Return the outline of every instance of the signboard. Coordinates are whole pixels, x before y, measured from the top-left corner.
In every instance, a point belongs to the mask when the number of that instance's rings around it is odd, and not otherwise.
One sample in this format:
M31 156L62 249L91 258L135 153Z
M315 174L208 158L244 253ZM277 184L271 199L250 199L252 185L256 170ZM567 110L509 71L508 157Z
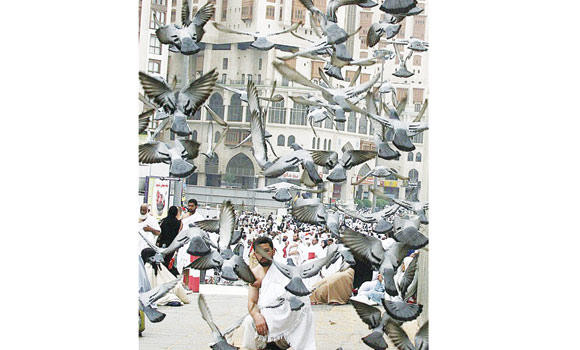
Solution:
M385 187L399 187L399 184L397 180L379 180L377 184L378 186ZM360 184L363 185L373 185L374 179L374 177L368 177ZM360 181L361 177L362 176L357 176L356 179L351 179L352 183Z
M170 180L151 177L149 177L148 184L147 203L151 204L151 213L155 218L159 220L167 216L167 212L170 205L169 198L169 190Z

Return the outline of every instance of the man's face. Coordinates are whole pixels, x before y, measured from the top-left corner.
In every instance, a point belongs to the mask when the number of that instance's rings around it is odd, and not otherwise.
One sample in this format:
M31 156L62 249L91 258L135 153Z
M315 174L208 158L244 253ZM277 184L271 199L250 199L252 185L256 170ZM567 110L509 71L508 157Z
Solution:
M293 240L296 241L298 240L298 234L294 234L296 235L293 235Z
M267 243L261 243L263 244L259 244L259 247L263 249L263 250L268 256L271 260L273 258L275 251L275 249L271 248L269 244ZM257 260L260 265L265 267L271 265L271 261L266 258L255 252L255 256Z
M196 210L197 206L193 203L188 203L188 211L190 214L194 214Z
M315 237L312 241L313 246L314 245L318 244L318 241Z
M147 214L148 210L148 209L146 205L142 206L140 208L140 214L143 215Z

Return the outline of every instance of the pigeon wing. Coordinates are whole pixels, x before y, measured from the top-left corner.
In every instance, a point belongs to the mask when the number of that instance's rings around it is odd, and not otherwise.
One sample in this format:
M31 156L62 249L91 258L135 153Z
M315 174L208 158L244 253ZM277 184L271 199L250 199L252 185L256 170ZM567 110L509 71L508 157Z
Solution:
M393 342L398 350L415 350L414 346L411 342L405 331L398 325L394 321L388 320L384 328L384 329L388 336Z
M321 204L320 203L314 204L299 206L292 207L291 213L294 219L300 222L311 224L319 224L319 219L317 214Z
M179 140L185 151L185 153L184 157L187 159L194 159L198 156L199 152L200 145L198 142L191 140Z
M309 261L299 266L300 274L300 278L309 278L314 276L319 273L322 268L327 265L330 260L334 257L338 247L335 245L328 249L327 256Z
M149 164L160 163L169 160L170 158L167 154L167 148L165 144L157 141L154 141L139 145L139 162L145 164ZM160 149L164 154L159 153Z
M405 298L408 289L411 284L412 283L415 276L417 265L418 255L416 255L411 261L408 266L407 266L399 284L399 289L403 298Z
M190 11L188 2L190 1L186 0L183 0L182 4L181 17L181 21L183 26L186 27L190 25L191 24Z
M297 267L287 265L283 263L277 262L276 260L272 260L273 263L283 275L290 279L292 279L292 277L293 273L296 268Z
M349 163L348 165L352 167L363 163L367 161L375 158L377 154L375 151L355 150L349 152L351 157L350 158Z
M322 92L326 92L326 90L305 77L294 69L287 65L283 63L279 62L274 62L273 64L276 70L285 77L290 80L305 86L318 90Z
M243 31L239 31L231 29L219 23L215 22L212 22L213 26L218 30L222 32L235 34L244 35L248 35L254 37L256 37L255 33L252 33Z
M326 166L329 161L333 160L334 163L336 163L335 159L339 158L338 157L337 153L334 151L310 151L310 153L312 157L315 164L321 166Z
M381 262L384 252L381 241L375 237L364 235L346 227L341 234L341 238L345 246L349 248L355 257L368 263L371 265L378 266Z
M190 83L188 87L183 89L181 92L188 98L189 106L187 107L191 109L192 116L199 108L208 98L212 92L214 88L217 81L218 75L214 68L210 71L204 75Z
M224 260L220 253L214 250L209 254L201 257L197 259L187 266L199 270L216 269L220 268L223 264Z
M222 207L219 220L219 245L220 251L226 250L230 246L233 235L233 233L235 222L235 215L233 206L231 201L226 201Z
M171 254L189 242L190 239L189 234L189 230L187 229L182 229L167 248L163 250L162 254L166 256Z
M211 116L213 120L217 122L220 126L225 127L229 126L228 125L224 120L207 105L204 105L204 106L207 111Z
M429 340L428 342L429 334L429 322L427 321L420 328L415 336L415 348L418 350L428 350L428 346Z
M369 326L370 329L375 328L379 325L381 318L381 311L377 308L361 302L351 299L350 298L350 302L353 306L356 312L363 322Z
M212 331L217 333L221 335L221 334L214 322L210 311L207 305L205 298L203 294L201 294L198 298L198 306L200 310L202 317L206 322L209 326Z
M202 6L196 13L193 18L193 23L195 26L202 27L209 21L214 14L215 12L215 7L213 3L209 2L208 2ZM199 37L198 40L200 39Z
M195 225L196 225L202 229L202 230L210 232L217 233L219 232L219 228L220 222L219 220L214 220L208 219L210 220L202 220L195 223Z
M256 279L251 269L250 268L244 261L244 259L237 255L233 257L235 263L234 270L237 276L247 283L253 283L257 280Z
M172 91L166 82L162 81L151 76L143 72L139 72L139 79L146 95L156 103L160 105L168 105L173 108L173 101L171 101L172 95Z
M138 116L138 133L141 134L146 130L148 126L150 121L150 117L154 114L155 110L154 109L150 109L150 110L145 111Z
M275 32L269 33L265 36L273 36L282 34L296 30L302 23L301 21L298 22L293 24L292 26L287 29Z
M165 295L177 285L179 278L174 280L170 281L160 285L144 293L141 293L139 297L144 306L150 305L161 298Z

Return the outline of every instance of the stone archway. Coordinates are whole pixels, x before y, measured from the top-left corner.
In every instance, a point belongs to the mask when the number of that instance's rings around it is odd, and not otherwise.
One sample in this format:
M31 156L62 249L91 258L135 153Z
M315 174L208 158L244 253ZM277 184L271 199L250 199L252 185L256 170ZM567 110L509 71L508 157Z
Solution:
M239 153L230 159L227 164L224 179L225 185L240 188L247 189L256 188L256 182L254 165L253 164L249 157L242 153Z

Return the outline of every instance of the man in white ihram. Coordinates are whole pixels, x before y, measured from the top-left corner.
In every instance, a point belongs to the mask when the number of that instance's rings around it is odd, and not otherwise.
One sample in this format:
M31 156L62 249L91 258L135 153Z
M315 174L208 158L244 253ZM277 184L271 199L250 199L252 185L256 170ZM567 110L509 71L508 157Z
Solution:
M275 267L271 267L271 261L256 253L254 249L254 253L258 263L252 270L256 278L256 282L249 286L248 297L248 310L249 314L244 321L244 331L242 349L254 350L259 349L266 349L275 350L292 348L298 350L316 350L313 314L308 297L298 297L305 304L300 310L292 311L287 300L279 306L274 308L266 308L276 304L279 297L289 298L291 294L284 289L289 280ZM259 246L272 259L275 253L272 241L269 237L261 236L254 241L254 247Z

